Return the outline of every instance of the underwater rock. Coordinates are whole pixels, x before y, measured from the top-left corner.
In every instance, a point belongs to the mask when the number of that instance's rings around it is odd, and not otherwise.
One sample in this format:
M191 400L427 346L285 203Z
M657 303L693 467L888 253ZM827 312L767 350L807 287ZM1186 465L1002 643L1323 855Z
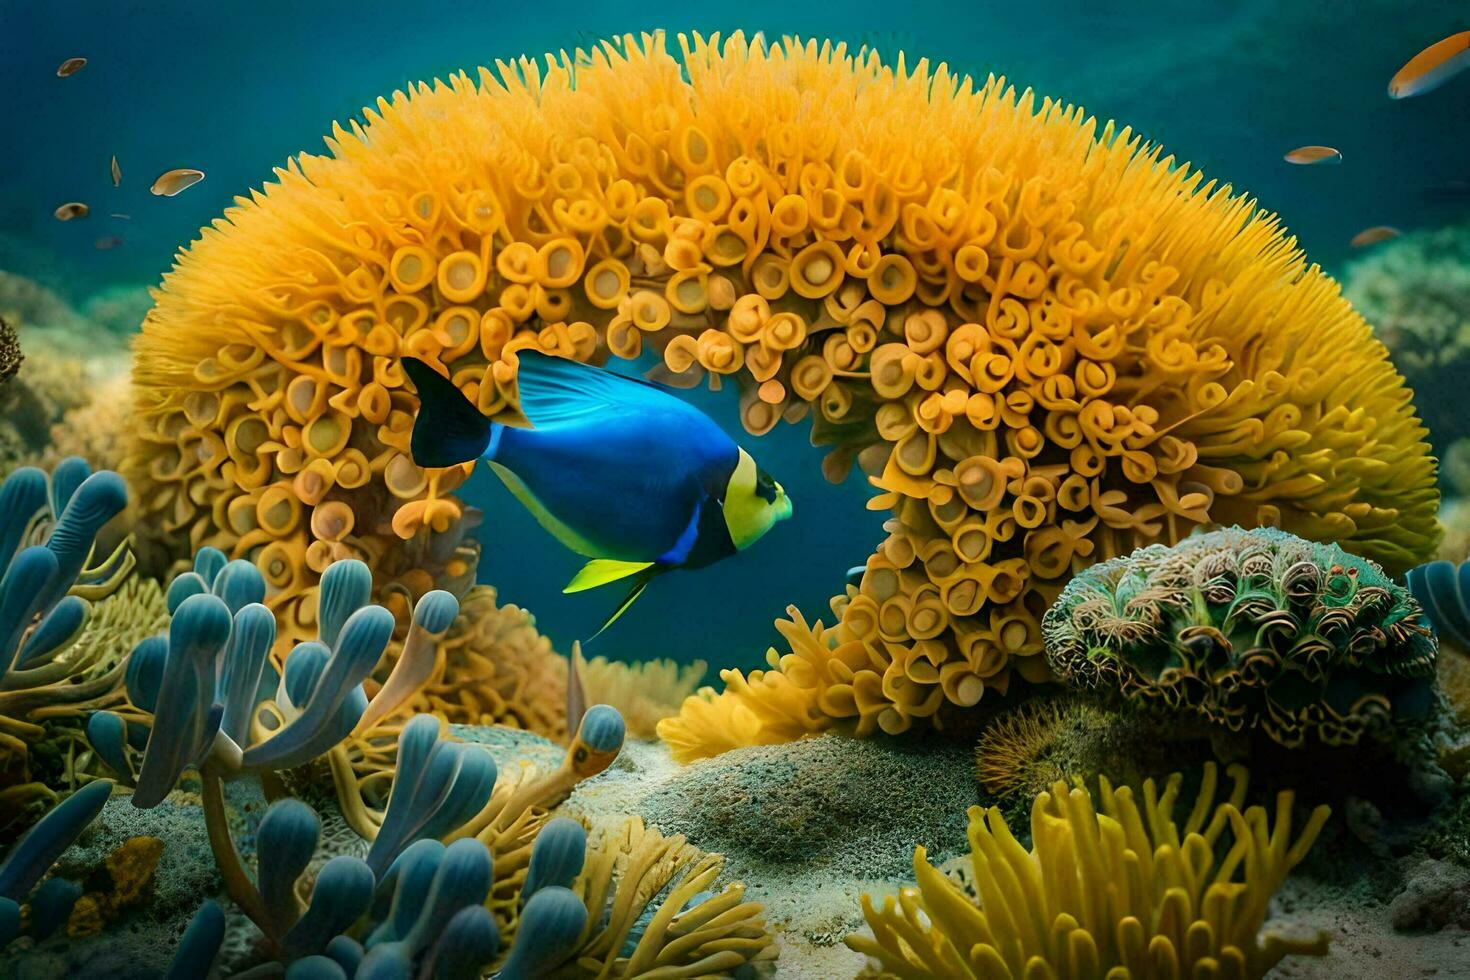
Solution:
M1450 926L1470 930L1470 868L1427 858L1411 868L1403 889L1390 903L1388 911L1393 927L1400 931L1437 931Z

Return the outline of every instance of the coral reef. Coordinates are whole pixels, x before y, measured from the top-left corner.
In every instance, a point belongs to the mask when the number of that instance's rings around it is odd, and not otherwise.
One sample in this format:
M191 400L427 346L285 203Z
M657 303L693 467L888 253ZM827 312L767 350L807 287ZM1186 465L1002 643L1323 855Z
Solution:
M54 807L17 842L0 865L0 952L21 934L23 921L27 921L30 935L42 940L65 924L83 890L76 883L58 876L49 877L37 887L57 859L96 818L112 792L112 782L98 779ZM29 915L23 917L22 906L28 899Z
M1470 437L1470 425L1461 409L1460 381L1470 360L1470 226L1460 225L1408 234L1348 265L1344 277L1344 292L1372 327L1417 396L1414 404L1430 431L1434 446L1446 456L1458 441Z
M1318 806L1293 840L1291 792L1278 794L1274 816L1258 805L1241 811L1247 776L1239 766L1230 770L1233 784L1227 801L1216 804L1216 769L1211 763L1189 817L1180 825L1173 815L1182 777L1173 776L1160 793L1152 780L1145 782L1140 802L1128 786L1113 789L1104 776L1100 782L1100 814L1088 790L1059 782L1035 799L1030 853L1017 842L997 809L970 809L971 878L959 882L930 865L922 845L915 850L913 864L917 885L876 905L865 894L862 908L874 937L854 936L848 944L878 960L883 970L900 977L1220 977L1261 978L1287 954L1325 953L1326 937L1296 938L1263 927L1270 897L1312 846L1330 811Z
M1134 712L1118 713L1080 697L1033 698L989 721L975 747L976 774L988 793L1027 804L1058 781L1068 782L1107 771L1120 781L1137 784L1147 777L1166 774L1190 758L1192 746L1175 738L1166 740L1146 716Z
M151 896L158 864L164 849L164 841L159 837L141 836L129 839L107 856L103 866L93 877L98 878L96 890L86 890L77 900L67 921L67 935L74 938L99 934L107 925L145 903Z
M24 358L18 337L14 329L0 316L0 386L8 381L17 373Z
M0 483L0 768L5 784L0 791L0 826L12 831L37 804L55 799L53 791L31 773L31 748L47 738L50 719L83 719L88 710L118 699L124 667L119 651L102 641L79 647L77 640L87 635L92 601L110 596L131 571L133 560L125 542L108 556L97 559L94 541L100 528L124 508L127 493L118 475L108 470L93 474L81 459L64 460L49 477L36 468L20 468ZM55 783L72 783L73 772L57 775Z
M125 337L137 332L154 303L149 288L138 286L111 286L89 297L82 306L81 315L93 328L106 333Z
M701 660L680 664L671 660L659 659L630 663L595 657L582 665L582 678L588 702L608 704L617 709L626 721L629 733L638 738L648 739L656 737L656 727L660 721L676 714L685 699L692 696L707 670L707 664Z
M898 732L1006 686L1013 667L1029 680L1045 676L1038 618L1073 569L1212 522L1269 523L1402 567L1424 558L1436 542L1434 468L1401 380L1361 319L1269 216L1125 130L993 79L981 85L924 62L885 67L875 53L813 43L682 38L682 62L653 34L539 62L527 59L394 95L330 137L328 156L301 155L201 235L167 276L136 347L137 448L128 465L163 546L177 556L206 543L255 560L286 608L306 596L330 559L355 554L414 595L461 573L464 467L422 472L407 454L414 407L395 358L410 353L444 369L488 415L516 405L515 350L532 346L587 361L659 351L663 376L685 383L728 377L741 388L741 420L752 433L809 413L835 479L859 458L896 517L816 667L781 663L806 717L852 719L857 730ZM288 613L290 636L309 635L309 623Z
M81 360L36 351L27 338L26 346L29 353L12 378L0 387L0 476L5 476L21 465L38 462L50 446L53 432L68 414L89 403L88 373Z
M505 725L530 731L561 741L566 737L566 711L567 661L536 628L534 615L512 604L500 605L494 586L476 585L461 598L459 615L442 641L442 655L408 703L413 710L434 713L454 724ZM391 670L396 662L396 651L391 651L381 670Z
M1423 717L1431 706L1436 646L1418 602L1372 563L1331 545L1308 542L1280 530L1233 528L1196 535L1174 546L1155 545L1085 570L1072 579L1043 620L1047 661L1063 683L1202 720L1235 731L1260 731L1282 745L1294 748L1311 736L1326 745L1349 744L1392 721Z

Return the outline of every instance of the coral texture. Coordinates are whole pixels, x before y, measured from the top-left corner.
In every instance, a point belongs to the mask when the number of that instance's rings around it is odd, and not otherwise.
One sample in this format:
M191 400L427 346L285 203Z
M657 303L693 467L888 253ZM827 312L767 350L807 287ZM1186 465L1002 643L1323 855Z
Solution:
M1034 699L993 721L980 738L975 751L977 777L988 791L999 796L1023 793L1031 799L1058 781L1066 781L1106 768L1098 763L1117 761L1116 757L1103 759L1100 745L1088 752L1090 738L1118 721L1108 711L1081 699Z
M1088 690L1099 690L1187 716L1193 714L1234 731L1257 728L1286 747L1298 746L1311 734L1327 744L1352 744L1366 732L1396 718L1421 716L1430 704L1437 646L1418 601L1371 562L1272 528L1248 530L1233 528L1198 535L1172 547L1155 545L1084 571L1071 581L1044 619L1048 663L1064 682Z
M596 657L582 665L582 676L587 702L609 704L618 710L626 721L629 733L636 737L650 739L655 737L657 723L677 713L684 700L693 695L707 669L707 664L701 660L683 664L664 659L635 662L611 661L603 657Z
M494 586L480 585L471 588L461 601L460 613L441 643L442 652L429 675L409 703L413 710L437 714L453 724L504 725L529 731L563 742L566 737L566 711L567 659L553 650L550 640L537 630L534 615L512 604L499 605ZM396 648L380 668L384 676L396 663Z
M1367 320L1416 394L1415 405L1430 431L1435 447L1443 457L1457 441L1470 436L1470 423L1462 409L1463 397L1461 382L1470 363L1470 226L1461 225L1409 234L1386 245L1349 265L1344 276L1344 293Z
M1032 810L1032 851L1018 843L997 809L970 808L971 882L959 883L930 865L923 847L916 848L913 864L917 885L876 905L865 894L862 908L874 937L853 936L847 944L877 959L884 971L902 978L1064 977L1079 980L1129 980L1214 977L1258 980L1288 953L1325 953L1327 937L1290 938L1262 928L1272 894L1312 846L1330 811L1318 806L1296 837L1292 837L1292 793L1279 793L1274 815L1258 805L1241 812L1248 778L1241 767L1231 767L1233 785L1227 802L1215 804L1216 769L1207 765L1199 797L1182 825L1173 813L1182 780L1176 774L1159 793L1152 779L1144 784L1141 802L1128 786L1115 789L1101 778L1099 814L1089 791L1060 782L1037 798Z
M299 608L330 559L355 554L414 594L463 571L464 506L453 496L468 467L423 472L408 455L414 410L397 358L408 353L444 368L487 415L516 405L516 349L531 346L588 361L658 351L662 377L684 384L727 378L741 389L740 418L753 434L809 414L835 479L860 457L895 520L823 651L780 663L799 726L828 717L894 733L1007 685L1012 672L1045 677L1039 617L1074 569L1156 540L1174 541L1203 522L1274 523L1401 567L1420 559L1436 541L1434 467L1404 386L1365 324L1269 215L1121 128L992 79L980 85L928 63L884 65L875 53L814 42L681 38L682 61L652 34L538 62L527 58L386 98L328 141L330 156L302 155L203 232L167 276L138 342L134 377L139 442L131 463L149 525L179 553L206 543L258 562L277 606Z
M15 375L24 359L24 355L15 330L0 316L0 384L7 382Z

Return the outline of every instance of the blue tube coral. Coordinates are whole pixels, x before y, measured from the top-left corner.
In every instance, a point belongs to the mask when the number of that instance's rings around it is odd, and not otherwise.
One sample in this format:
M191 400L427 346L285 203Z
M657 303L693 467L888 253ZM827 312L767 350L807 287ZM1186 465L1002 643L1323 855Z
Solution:
M96 818L109 798L113 785L110 780L95 780L71 795L46 814L13 848L0 868L0 897L19 903L23 901L35 885L57 859Z
M1470 561L1463 562L1457 566L1452 562L1441 560L1418 566L1408 571L1407 582L1410 590L1430 619L1436 631L1470 652Z
M209 712L215 696L215 666L229 638L232 623L228 608L214 595L202 594L189 596L181 603L170 625L167 656L156 700L170 709L155 715L153 729L133 797L133 805L142 808L154 807L170 792L185 769L196 764L209 746L205 742Z
M527 900L542 888L552 886L569 887L584 866L586 847L586 831L577 821L564 817L558 817L549 821L537 835L521 893L522 899Z
M530 898L522 912L516 939L509 956L497 976L497 980L538 980L573 954L576 942L585 928L588 917L587 909L572 891L564 887L552 886L540 890Z
M226 922L223 912L214 900L206 900L192 919L185 932L164 980L197 980L202 977L207 977L224 939Z
M488 752L479 746L441 741L439 719L419 714L406 725L400 738L393 785L384 819L366 860L376 873L382 874L406 845L419 838L444 836L479 812L488 802L497 777L496 767Z

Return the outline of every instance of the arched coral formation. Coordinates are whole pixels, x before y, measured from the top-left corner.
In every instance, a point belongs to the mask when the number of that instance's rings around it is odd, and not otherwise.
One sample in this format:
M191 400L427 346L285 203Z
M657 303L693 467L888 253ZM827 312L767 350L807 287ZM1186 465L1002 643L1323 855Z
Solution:
M1130 980L1213 977L1258 980L1288 953L1325 954L1327 937L1291 937L1262 927L1272 894L1307 853L1330 814L1326 806L1317 807L1294 839L1292 835L1292 792L1279 793L1274 815L1261 805L1242 810L1248 776L1241 767L1231 767L1232 787L1227 802L1216 803L1216 768L1209 763L1197 801L1182 825L1173 816L1182 777L1172 776L1161 791L1148 779L1139 800L1132 789L1100 780L1099 813L1088 790L1059 782L1036 798L1032 811L1032 848L1029 853L1013 836L997 808L970 808L973 885L964 887L929 864L922 846L913 855L917 888L908 888L876 905L864 894L863 911L874 937L851 936L848 945L877 959L886 973L903 979L1061 977L1077 980Z
M134 381L140 440L131 462L146 524L181 546L215 545L258 562L279 605L300 620L319 572L331 559L358 554L415 594L464 571L462 468L422 472L407 453L415 405L396 359L408 353L442 367L487 414L515 404L515 349L532 346L588 361L658 351L665 376L685 384L727 377L741 389L740 418L754 434L809 413L834 478L860 458L895 518L824 650L779 663L799 718L853 718L859 731L898 732L1022 677L1044 678L1039 618L1072 570L1154 540L1174 541L1204 522L1271 523L1404 567L1428 553L1436 539L1434 469L1404 386L1362 320L1269 215L1130 133L993 78L981 85L926 61L885 66L874 52L793 40L770 46L741 36L681 39L681 59L655 34L537 62L527 58L393 95L328 140L329 156L301 155L204 232L167 276L138 342Z

